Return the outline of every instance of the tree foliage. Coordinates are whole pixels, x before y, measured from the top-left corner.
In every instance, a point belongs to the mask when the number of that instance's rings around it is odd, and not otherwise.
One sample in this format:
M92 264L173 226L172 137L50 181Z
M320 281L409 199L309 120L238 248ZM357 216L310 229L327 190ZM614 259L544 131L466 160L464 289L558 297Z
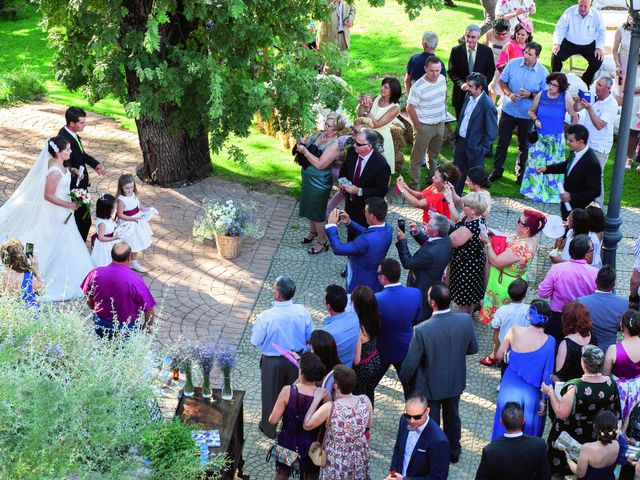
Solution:
M160 123L173 133L186 132L192 139L207 131L212 149L218 150L230 134L247 135L254 113L259 111L265 119L276 113L276 125L279 129L296 132L308 130L313 124L311 106L327 87L327 83L315 80L318 66L326 62L339 66L345 62L345 56L332 49L320 52L305 49L302 44L308 37L307 26L311 18L322 18L329 13L323 0L36 0L43 13L43 24L56 51L54 63L58 79L72 90L81 89L92 102L111 94L122 100L128 114L134 118ZM402 0L408 15L414 18L425 5L440 6L442 0ZM330 84L336 104L348 91ZM382 5L384 0L368 0L371 4Z

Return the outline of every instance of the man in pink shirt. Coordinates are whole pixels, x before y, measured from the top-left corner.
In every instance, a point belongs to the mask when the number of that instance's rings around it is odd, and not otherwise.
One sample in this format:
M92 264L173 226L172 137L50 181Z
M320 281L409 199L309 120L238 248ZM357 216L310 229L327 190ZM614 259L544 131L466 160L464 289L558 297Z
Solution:
M99 267L89 272L82 284L82 288L86 295L87 303L94 313L94 328L98 336L111 338L116 330L127 328L134 328L139 316L144 315L144 322L142 327L149 331L153 322L155 301L143 279L129 268L131 249L129 245L123 242L113 246L111 254L113 262L105 267Z
M562 311L565 304L575 300L579 297L592 294L596 289L596 280L598 269L590 265L594 250L592 242L585 233L574 237L569 246L570 261L553 265L547 273L543 281L539 284L538 295L543 298L551 297L550 304L552 312L551 318L544 330L556 339L556 344L559 344L563 337L562 328Z

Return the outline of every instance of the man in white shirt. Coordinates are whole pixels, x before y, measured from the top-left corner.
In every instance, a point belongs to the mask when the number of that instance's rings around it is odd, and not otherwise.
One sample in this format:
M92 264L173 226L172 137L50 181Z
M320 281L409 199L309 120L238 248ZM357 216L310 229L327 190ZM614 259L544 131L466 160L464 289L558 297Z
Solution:
M448 478L449 464L449 443L445 435L436 422L429 418L429 409L427 399L420 395L414 394L407 401L405 405L405 411L401 417L392 460L390 467L390 474L385 480L400 480L404 478L427 478L435 480L444 480Z
M582 76L582 80L589 86L592 82L595 74L602 64L604 57L603 53L606 35L606 29L601 14L595 9L591 8L591 0L578 0L578 4L565 10L556 25L553 35L552 62L552 72L558 72L562 71L563 62L574 55L582 55L588 62L588 67Z
M591 98L590 103L583 99L574 98L574 108L577 112L582 110L586 110L586 114L581 124L585 126L589 132L588 145L598 159L603 174L606 163L613 144L614 126L614 121L617 115L618 109L617 101L611 93L611 88L613 84L612 78L608 76L602 76L596 81L595 88L595 96ZM595 200L602 207L604 198L604 187L601 174L601 193Z
M425 154L428 149L429 169L429 178L434 175L443 139L446 114L446 99L447 91L446 80L442 73L442 62L437 56L431 56L425 61L425 75L415 82L410 91L407 106L407 111L413 124L414 132L414 140L410 160L411 180L411 188L420 191L420 170Z

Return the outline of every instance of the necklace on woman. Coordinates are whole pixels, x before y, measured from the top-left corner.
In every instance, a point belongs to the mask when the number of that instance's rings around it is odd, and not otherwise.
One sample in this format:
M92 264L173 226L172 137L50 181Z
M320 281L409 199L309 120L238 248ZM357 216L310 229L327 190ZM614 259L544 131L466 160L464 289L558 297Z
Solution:
M601 373L585 373L584 372L583 377L597 377L601 376Z

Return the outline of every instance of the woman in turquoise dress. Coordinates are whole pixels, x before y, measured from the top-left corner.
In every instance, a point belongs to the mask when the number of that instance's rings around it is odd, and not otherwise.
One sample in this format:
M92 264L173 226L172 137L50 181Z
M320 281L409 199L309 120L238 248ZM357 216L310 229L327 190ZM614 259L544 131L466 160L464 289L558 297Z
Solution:
M536 202L549 203L560 203L558 185L562 183L564 175L560 174L544 174L536 172L536 167L547 166L565 161L565 144L564 127L565 113L569 113L575 125L579 119L574 109L571 96L565 94L568 87L567 77L563 73L554 72L546 78L548 89L537 94L528 113L538 134L538 140L530 147L528 160L523 179L520 193Z
M541 437L544 431L546 412L540 408L542 397L540 386L543 381L550 381L554 366L555 356L555 338L544 333L544 326L548 321L551 311L547 301L537 299L531 303L529 318L531 325L527 327L512 326L503 341L497 353L497 358L503 360L505 353L509 352L508 366L501 381L499 391L492 435L492 441L504 435L505 428L500 421L503 407L507 402L515 402L520 404L523 408L526 421L522 431L528 435Z
M342 114L332 113L327 116L323 131L312 136L304 142L297 145L297 152L305 156L310 165L302 168L302 181L299 208L299 216L307 218L310 222L310 228L308 233L301 241L302 245L310 243L316 238L316 245L308 249L308 254L316 254L327 251L329 247L329 243L325 233L326 215L326 210L332 186L332 177L331 168L339 153L337 136L344 128L346 119Z

